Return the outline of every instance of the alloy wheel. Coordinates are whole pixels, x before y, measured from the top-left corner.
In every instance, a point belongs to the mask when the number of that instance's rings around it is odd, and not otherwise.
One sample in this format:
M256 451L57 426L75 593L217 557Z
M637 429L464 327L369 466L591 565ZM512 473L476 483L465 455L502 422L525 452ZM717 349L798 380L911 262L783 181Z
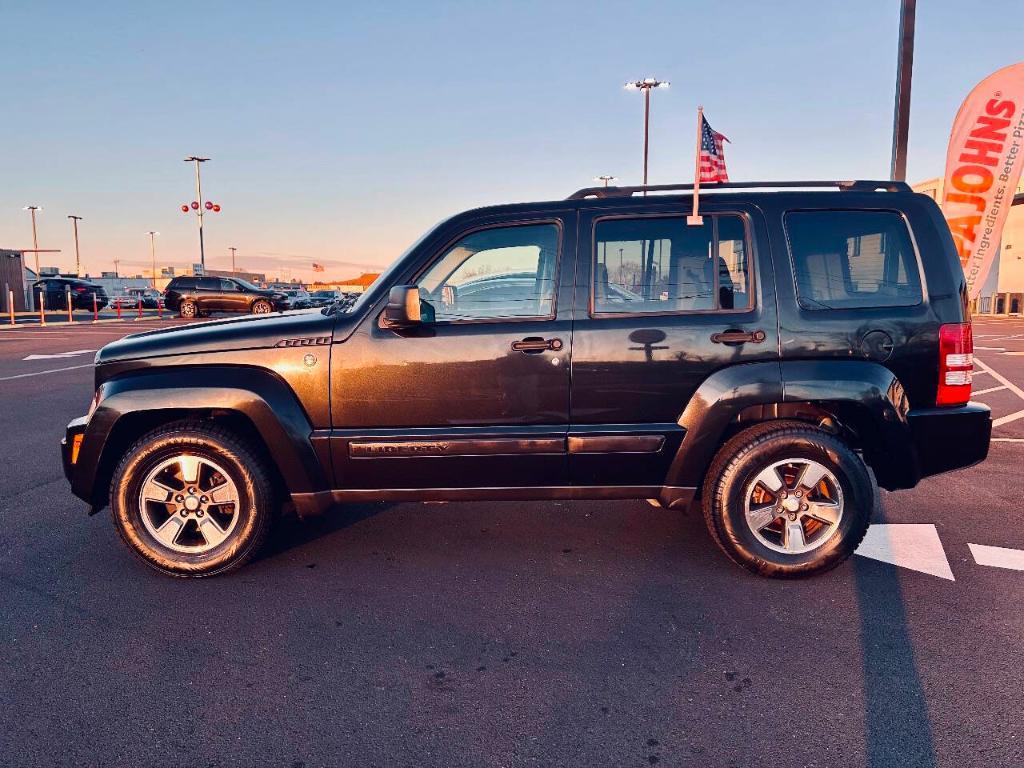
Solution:
M187 454L180 454L162 460L145 477L139 493L139 505L142 521L147 531L163 546L175 552L191 554L202 554L216 548L231 535L238 523L240 499L236 484L220 466L205 457Z
M844 508L842 489L835 475L824 465L814 460L794 458L775 462L760 472L753 480L746 495L745 516L748 527L761 544L775 551L793 555L803 554L815 550L829 540L840 524Z

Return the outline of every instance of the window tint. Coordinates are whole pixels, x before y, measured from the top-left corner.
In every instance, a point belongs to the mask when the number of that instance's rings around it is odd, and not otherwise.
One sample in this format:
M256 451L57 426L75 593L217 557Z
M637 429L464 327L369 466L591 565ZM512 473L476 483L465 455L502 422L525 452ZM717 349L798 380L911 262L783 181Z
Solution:
M219 290L223 292L238 292L240 289L239 285L230 280L224 279L219 279Z
M750 275L744 225L741 217L730 215L705 216L703 226L688 226L684 217L605 220L598 222L595 233L594 312L600 313L684 312L743 309L750 307Z
M195 280L188 278L174 278L169 288L173 288L175 290L190 290L195 288Z
M425 318L439 321L483 319L510 317L548 317L553 313L559 241L559 229L553 224L503 227L485 230L467 235L443 254L418 282Z
M220 281L216 278L206 277L196 278L197 287L202 290L220 291Z
M916 305L922 301L921 283L916 259L905 221L898 213L883 211L803 211L787 213L786 222L800 303L805 309L829 309L904 306Z

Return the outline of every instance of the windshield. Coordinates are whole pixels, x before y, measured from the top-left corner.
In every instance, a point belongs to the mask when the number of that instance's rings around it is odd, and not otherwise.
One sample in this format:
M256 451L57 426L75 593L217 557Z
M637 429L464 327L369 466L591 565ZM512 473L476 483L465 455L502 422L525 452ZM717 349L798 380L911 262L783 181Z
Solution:
M249 291L259 291L264 290L257 286L243 279L235 277L237 278L232 278L235 282L242 286L245 289Z
M407 256L429 237L446 219L437 225L427 230L381 273L371 285L350 304L345 305L339 304L333 305L334 311L351 312L361 309L377 286L391 281L405 261ZM332 307L323 310L326 314Z

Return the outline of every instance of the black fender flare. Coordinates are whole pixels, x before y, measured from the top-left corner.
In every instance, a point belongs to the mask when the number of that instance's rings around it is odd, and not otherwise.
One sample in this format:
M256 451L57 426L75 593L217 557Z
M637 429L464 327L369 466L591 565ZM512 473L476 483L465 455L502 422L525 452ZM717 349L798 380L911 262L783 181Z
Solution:
M750 407L804 403L815 404L847 421L864 434L865 458L875 471L881 486L888 488L912 487L920 477L920 469L907 418L909 405L902 386L893 373L878 363L864 360L823 360L819 361L773 361L742 364L720 369L703 381L678 419L678 425L685 430L685 435L669 469L666 485L698 489L714 456L724 442L730 427Z
M146 423L167 419L187 418L190 413L231 412L246 418L261 438L289 493L316 493L329 488L322 464L313 447L311 422L290 387L273 373L262 368L231 366L182 367L131 371L102 383L103 397L88 423L72 483L72 490L78 496L100 506L105 504L107 489L102 486L118 457L111 456L120 448L109 439L133 416L145 416Z

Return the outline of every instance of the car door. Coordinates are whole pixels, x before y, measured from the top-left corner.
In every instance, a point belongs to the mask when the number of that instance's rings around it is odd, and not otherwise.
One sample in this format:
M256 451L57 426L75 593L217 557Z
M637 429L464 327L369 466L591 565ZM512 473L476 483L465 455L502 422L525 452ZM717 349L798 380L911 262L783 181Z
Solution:
M571 425L568 439L570 475L573 485L605 486L616 485L660 486L665 483L669 466L685 434L677 421L701 383L717 370L733 364L778 359L778 334L771 260L761 214L755 206L709 199L702 208L703 225L689 226L679 203L645 204L643 208L581 211L576 294L577 319L574 328Z
M249 308L248 305L249 295L244 291L240 285L231 280L219 278L219 293L217 299L219 307L222 311L237 312L247 312Z
M383 301L370 309L354 334L332 348L332 451L337 487L347 489L500 488L530 486L564 487L568 480L565 443L569 410L575 211L464 225L432 247L428 241L398 280L419 287L424 323L408 330L394 330L382 324ZM484 300L473 288L481 280L505 284L505 289L491 285ZM471 298L460 303L460 288ZM530 290L523 291L523 280L531 281Z

